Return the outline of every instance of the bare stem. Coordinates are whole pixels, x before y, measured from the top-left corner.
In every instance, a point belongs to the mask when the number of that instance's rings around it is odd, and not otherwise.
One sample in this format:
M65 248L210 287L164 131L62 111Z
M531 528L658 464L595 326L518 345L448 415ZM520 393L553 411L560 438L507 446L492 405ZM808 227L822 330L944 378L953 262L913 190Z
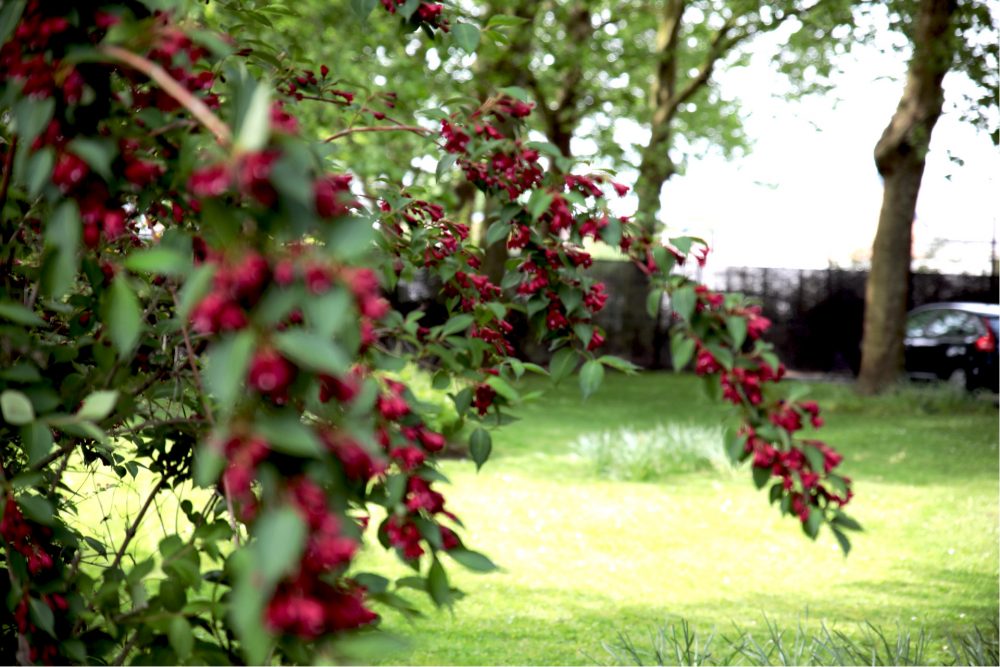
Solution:
M192 371L195 384L199 394L205 413L205 417L209 424L214 425L214 417L206 394L201 379L200 373L197 367L193 347L191 343L189 331L186 321L181 321L181 327L182 333L187 353L189 365ZM176 306L180 307L175 290L171 289L171 293Z
M331 142L348 135L356 133L398 131L407 131L425 136L429 134L430 130L417 126L395 125L393 126L369 126L349 128L340 131L327 138L324 142Z
M161 66L137 54L117 46L108 45L99 47L100 53L129 66L145 75L161 87L169 95L185 108L204 126L214 135L219 143L228 146L232 140L231 132L228 126L222 121L200 100L168 74Z
M134 520L127 529L122 543L117 552L110 566L110 570L118 567L130 542L134 538L143 519L158 492L161 490L166 483L166 479L161 477L149 494Z

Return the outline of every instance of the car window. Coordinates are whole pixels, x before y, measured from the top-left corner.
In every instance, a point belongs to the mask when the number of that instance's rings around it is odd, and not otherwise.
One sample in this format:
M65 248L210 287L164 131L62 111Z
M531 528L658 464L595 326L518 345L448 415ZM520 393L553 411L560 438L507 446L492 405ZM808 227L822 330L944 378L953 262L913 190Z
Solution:
M982 334L981 327L974 316L964 312L952 310L945 310L937 313L926 325L924 331L924 336L935 338L963 338Z
M931 321L936 319L941 314L936 311L925 311L910 315L907 322L906 331L906 336L914 338L927 336L926 330Z
M990 329L991 329L994 335L998 335L1000 332L1000 318L996 317L987 317L986 320Z

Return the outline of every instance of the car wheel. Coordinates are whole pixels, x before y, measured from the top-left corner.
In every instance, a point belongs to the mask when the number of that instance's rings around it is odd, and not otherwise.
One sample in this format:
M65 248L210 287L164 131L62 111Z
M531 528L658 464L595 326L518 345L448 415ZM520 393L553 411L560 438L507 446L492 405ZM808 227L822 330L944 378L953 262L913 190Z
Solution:
M966 371L960 368L954 370L947 379L947 384L957 389L965 390L969 389L968 382L968 377Z

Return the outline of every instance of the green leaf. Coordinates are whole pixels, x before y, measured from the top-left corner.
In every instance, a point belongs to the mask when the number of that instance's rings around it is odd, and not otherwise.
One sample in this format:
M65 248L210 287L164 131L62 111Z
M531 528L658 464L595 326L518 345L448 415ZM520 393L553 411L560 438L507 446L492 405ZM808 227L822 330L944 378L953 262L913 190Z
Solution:
M29 197L33 198L38 196L52 175L55 161L55 152L51 147L47 146L30 155L25 168L26 172L24 180Z
M51 430L46 424L36 421L23 426L21 432L21 438L27 453L29 465L33 465L49 454L53 446L54 442Z
M4 3L0 8L0 43L4 43L13 32L27 3L27 0L11 0Z
M455 548L446 552L451 557L468 569L477 572L490 572L499 569L489 558L480 553L462 548Z
M532 104L533 100L529 92L523 88L518 86L507 86L499 89L499 91L513 98L526 103ZM495 16L494 18L499 18Z
M435 558L432 563L427 576L427 582L428 592L436 605L441 606L451 605L452 599L451 592L446 573L440 562Z
M255 342L254 335L249 331L242 331L231 337L221 340L209 349L206 355L204 376L207 389L214 397L223 413L228 413L235 403L244 384Z
M262 578L265 586L269 588L284 576L293 572L298 566L300 557L304 549L307 536L307 527L297 512L289 507L283 507L266 512L258 521L255 527L256 539L254 544L255 560L259 574Z
M507 15L498 14L491 16L487 23L487 28L498 27L506 27L519 26L528 22L528 19L522 17Z
M51 636L55 637L54 620L54 615L52 610L44 601L30 597L29 608L30 616L33 622Z
M27 326L43 326L47 323L33 311L19 303L8 300L4 300L0 302L0 317L16 323Z
M81 233L81 223L76 203L67 200L57 208L50 216L46 226L45 238L46 254L43 266L42 285L45 294L55 299L62 297L72 286L75 281L79 263L77 254Z
M236 146L242 151L251 152L261 150L267 143L270 130L270 121L271 93L269 85L264 82L254 82L248 78L249 84L252 88L245 112L240 121L235 141Z
M575 368L577 363L577 353L570 347L564 347L557 351L553 356L549 365L549 369L553 382L557 383L571 374Z
M361 20L365 20L378 3L378 0L351 0L350 6L355 15Z
M175 613L180 611L187 604L187 594L186 587L178 580L174 578L168 578L160 582L159 595L162 604L167 611Z
M693 240L691 237L681 236L683 237L678 237L669 239L670 244L672 245L683 255L689 254Z
M553 200L553 195L541 189L535 189L531 194L527 204L527 209L533 220L537 220L541 215L547 211Z
M455 405L456 411L459 416L465 415L471 405L473 394L471 388L464 388L456 394L451 397Z
M211 287L215 272L215 266L209 262L196 268L184 285L180 292L176 314L177 318L182 321L186 320L194 306L207 294Z
M142 308L138 298L123 275L118 275L114 279L110 288L107 292L104 304L103 320L108 330L109 337L117 350L121 358L130 354L138 342L143 327L142 318Z
M489 247L507 238L509 234L511 227L509 223L497 220L488 227L485 237L485 247Z
M496 391L496 393L511 402L516 402L520 399L519 392L505 380L498 376L491 376L485 382Z
M48 126L55 109L55 99L51 96L40 99L36 96L25 96L18 100L13 109L13 114L15 122L16 132L22 145L30 146L38 135Z
M606 366L627 374L635 374L639 369L639 367L631 362L621 358L609 355L604 355L598 359L599 362Z
M824 471L824 466L825 462L823 453L816 447L806 444L801 449L809 463L810 468L814 471L821 473Z
M308 324L320 335L324 337L331 337L338 332L352 319L350 312L353 300L348 291L342 288L334 288L320 296L314 296L304 299L303 306Z
M598 360L589 360L581 367L579 378L580 386L584 400L597 391L603 380L605 373L603 365Z
M407 0L404 4L398 8L398 12L405 20L409 21L412 15L419 7L422 3L422 0Z
M189 657L193 649L194 643L194 637L190 623L182 616L176 616L171 620L168 632L168 637L170 645L179 659L183 661Z
M113 411L120 393L116 390L101 390L92 393L84 399L82 406L77 410L76 415L79 419L84 419L96 422L105 418Z
M28 397L23 393L16 390L9 389L0 393L0 412L7 423L14 425L24 425L34 421L35 417L34 407Z
M819 529L823 522L823 513L818 507L811 507L809 515L807 519L802 525L803 530L810 538L815 540L818 534Z
M254 575L253 569L256 553L246 550L238 550L231 555L226 568L233 571L236 580L228 606L231 624L239 640L245 659L245 664L256 665L264 664L272 643L272 639L263 623L265 603L271 592L263 587Z
M594 325L583 322L578 322L573 325L573 332L584 346L590 345L590 341L594 339Z
M861 524L851 517L844 513L838 510L831 522L834 525L840 528L857 531L863 531Z
M835 526L831 526L831 529L845 557L848 556L851 549L851 543L846 534L845 534Z
M469 441L470 453L476 465L478 471L489 458L492 448L492 439L488 431L480 427L475 430L472 434Z
M682 332L677 332L671 338L671 353L672 365L675 372L681 371L689 362L694 354L697 345L693 339L688 337Z
M193 465L193 480L196 485L203 488L209 488L216 483L226 464L226 459L218 449L205 443L197 449Z
M47 500L39 496L25 494L16 498L17 503L26 517L34 521L46 525L52 525L54 521L54 510L52 504Z
M475 53L480 41L480 31L478 27L469 23L461 22L452 26L451 31L453 38L458 46L467 53L471 54Z
M473 315L469 314L460 314L450 318L443 326L440 333L441 337L464 331L474 323L475 319Z
M447 154L440 159L436 167L435 172L436 178L441 181L445 176L453 167L457 160L457 154ZM437 110L442 114L443 118L447 118L447 115L443 111Z
M728 330L733 340L733 349L738 350L742 347L747 335L747 320L741 316L728 316L725 321Z
M662 302L662 298L664 293L664 289L654 289L647 295L646 306L646 310L651 318L656 318L659 314Z
M376 236L376 231L373 225L374 221L368 218L355 216L343 218L330 225L326 233L327 249L338 259L344 261L354 260L370 251Z
M190 258L175 249L162 246L158 246L130 253L124 263L125 267L131 271L138 273L148 273L173 276L183 276L190 273L192 265Z
M747 438L746 434L740 434L734 433L730 430L727 434L726 443L726 450L729 458L733 465L737 464L743 459L746 454L745 447Z
M771 476L771 469L766 467L755 467L752 468L752 473L753 481L757 489L762 489L768 482Z
M108 182L112 181L111 165L117 153L117 149L114 142L108 139L77 138L70 142L68 147L72 152L85 161L92 170Z
M277 334L274 338L275 347L287 358L298 366L309 370L338 376L347 372L350 366L350 360L343 350L335 343L327 337L302 329L291 329Z
M697 296L692 286L688 285L677 289L671 294L671 307L683 320L689 321L694 312L697 300Z
M313 429L302 423L296 414L289 412L284 412L277 415L270 415L259 417L256 423L256 428L274 450L294 456L311 457L319 456L323 450L322 445Z

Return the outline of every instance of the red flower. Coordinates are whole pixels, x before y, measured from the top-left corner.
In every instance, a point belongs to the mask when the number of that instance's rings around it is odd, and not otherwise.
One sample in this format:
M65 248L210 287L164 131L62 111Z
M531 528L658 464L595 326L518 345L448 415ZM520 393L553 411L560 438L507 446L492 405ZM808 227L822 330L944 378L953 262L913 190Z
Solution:
M492 404L496 394L495 390L488 384L483 383L476 386L473 403L480 416L485 415Z
M340 217L348 214L351 207L355 207L359 204L351 198L350 185L352 179L351 175L328 175L315 182L313 187L316 212L320 217L327 218Z
M52 175L52 182L64 192L67 192L81 182L89 173L89 167L83 160L72 153L68 152L64 152L59 157L54 168Z
M248 386L262 394L274 397L279 397L283 395L295 377L295 367L277 352L269 348L262 348L256 352L251 362L248 374Z
M124 170L124 175L125 179L134 185L141 188L147 186L156 180L163 172L163 167L152 162L140 160L130 160Z
M279 152L271 150L251 153L244 155L240 161L237 170L237 178L241 191L257 200L262 206L271 207L277 203L277 193L270 181L270 177L273 166L279 156Z
M225 165L219 164L199 169L194 171L188 181L188 188L196 197L216 197L225 192L231 186L231 177Z

